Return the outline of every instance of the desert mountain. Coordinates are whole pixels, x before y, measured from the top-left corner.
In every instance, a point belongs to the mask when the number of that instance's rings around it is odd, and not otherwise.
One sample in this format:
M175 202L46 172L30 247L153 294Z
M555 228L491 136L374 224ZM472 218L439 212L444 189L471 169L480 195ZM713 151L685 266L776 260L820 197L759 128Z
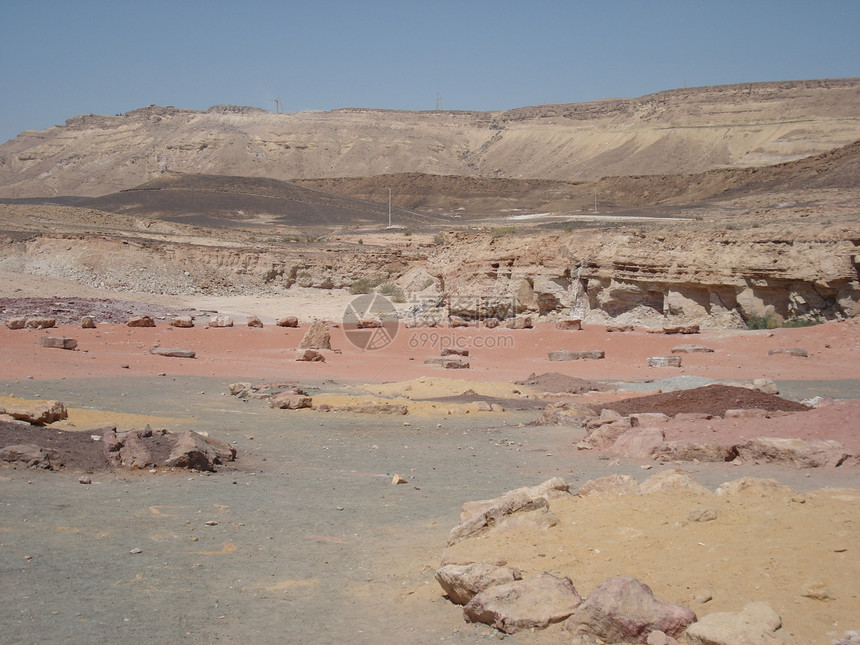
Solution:
M138 186L168 172L272 178L282 180L360 177L399 173L580 182L612 176L699 173L719 168L775 164L821 153L860 139L860 78L760 83L672 90L631 99L609 99L586 103L530 107L490 112L440 111L418 112L354 109L276 115L257 108L216 106L204 111L152 106L115 116L83 115L42 131L26 131L0 147L0 196L17 198L65 195L100 196Z

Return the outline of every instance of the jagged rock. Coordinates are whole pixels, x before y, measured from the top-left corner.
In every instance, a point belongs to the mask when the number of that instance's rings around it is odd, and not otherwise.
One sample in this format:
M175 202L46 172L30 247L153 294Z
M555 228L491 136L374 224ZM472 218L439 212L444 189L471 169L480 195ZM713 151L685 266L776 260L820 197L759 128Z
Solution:
M759 497L791 497L796 495L796 491L776 480L751 477L744 477L723 484L718 487L715 492L718 495L732 496L739 495L747 495Z
M330 340L330 333L327 324L323 321L315 320L308 328L298 346L299 349L331 349Z
M569 488L566 482L560 478L554 478L534 487L526 487L510 491L497 498L465 503L461 509L459 525L450 531L448 543L449 546L467 538L482 532L498 523L504 516L523 511L529 511L546 507L549 499L563 495L569 494Z
M392 482L391 480L392 485L399 485L408 483L408 481L397 473L395 473L392 477Z
M299 322L297 316L288 316L280 318L276 321L276 326L283 327L294 328L298 327Z
M492 411L492 407L490 403L483 400L475 401L468 403L466 407L470 412L487 412Z
M529 316L523 315L519 315L507 321L506 326L509 329L530 329L533 327L532 318Z
M697 460L703 462L728 462L737 457L737 453L733 445L694 441L670 441L662 444L652 453L652 457L657 460L668 461L692 461Z
M712 521L717 519L717 513L714 509L708 508L700 508L691 510L688 515L688 521L693 522L703 522Z
M144 429L136 429L121 433L117 433L115 427L107 429L103 432L102 437L104 456L112 467L125 467L139 469L148 468L156 465L153 456L142 438L152 436L152 431L148 426Z
M6 327L11 330L18 330L26 328L27 319L26 317L22 317L17 317L6 319L5 324Z
M563 621L575 611L583 602L569 578L559 578L545 572L522 580L490 587L474 596L464 608L464 616L467 621L485 623L505 633L512 634L524 629L536 628L541 629L551 624Z
M559 520L557 516L551 512L546 506L529 512L519 513L502 517L494 526L490 527L490 532L495 533L513 531L521 531L529 535L534 535L541 531L544 531L557 525Z
M767 602L755 602L746 604L741 612L719 612L704 617L686 629L686 637L690 645L793 645L794 641L788 634L777 633L781 626L781 620L779 616Z
M249 398L253 390L253 385L249 382L237 382L228 385L228 389L231 395L244 399Z
M585 438L577 444L577 448L583 450L597 449L598 450L609 448L622 435L631 429L629 418L624 418L613 422L603 424L591 430Z
M618 457L634 459L646 459L650 457L654 450L664 442L664 433L662 429L654 427L645 427L643 428L632 428L619 436L609 448L610 454Z
M605 352L602 350L586 350L582 351L557 350L549 352L548 357L550 361L594 360L605 358Z
M486 328L493 329L499 327L501 323L499 319L494 317L483 319L483 323Z
M149 350L151 354L168 357L185 358L195 358L196 354L195 351L181 348L174 348L154 347Z
M575 330L577 331L582 329L582 321L579 319L564 319L556 322L556 328L560 330Z
M154 320L150 316L146 315L139 316L135 316L129 319L126 324L129 327L155 327L156 325Z
M445 369L470 369L470 363L466 361L458 359L454 359L446 357L432 357L425 360L424 364L441 366Z
M444 348L441 352L441 357L450 356L456 356L467 357L470 355L470 351L468 349Z
M701 345L693 344L682 344L672 348L670 352L674 354L683 353L712 353L714 352L713 348Z
M299 409L312 407L312 398L308 396L284 392L273 396L269 400L269 407L281 409Z
M647 367L681 367L681 356L656 356L647 358Z
M640 493L647 494L663 492L683 492L706 496L712 495L711 491L700 484L688 472L678 469L673 469L660 472L653 475L640 484Z
M656 598L649 587L632 577L612 577L601 583L575 611L565 623L565 629L575 635L595 636L605 642L645 643L651 631L660 631L673 637L680 636L687 627L697 619L695 613L686 607Z
M188 315L181 315L171 319L169 324L173 327L180 328L194 328L194 322L192 316Z
M82 329L93 329L97 327L96 321L94 317L90 316L83 316L81 320L81 325L80 325Z
M790 464L798 468L814 468L826 466L838 467L853 454L844 445L832 440L806 440L772 437L757 437L736 446L737 453L743 460L748 461Z
M581 497L585 497L608 494L613 495L622 495L639 494L640 490L638 482L633 478L627 475L621 475L614 473L610 475L587 481L581 485L577 494Z
M207 326L211 328L229 328L234 326L234 322L231 316L223 315L215 315L210 318L208 322Z
M808 357L808 353L806 349L800 348L785 348L783 349L773 349L768 351L768 355L786 354L791 356L802 357Z
M650 413L635 413L629 415L630 424L631 428L644 427L655 427L665 425L670 419L667 415L657 412L652 412Z
M235 459L236 450L225 442L205 436L193 431L185 431L180 433L169 435L172 447L165 465L169 467L180 467L205 471L213 471L215 466Z
M472 563L467 565L449 564L444 566L437 570L435 577L449 599L456 604L465 605L476 595L490 587L517 581L522 579L522 573L517 569L485 563Z
M5 413L15 419L36 425L41 425L50 424L68 418L68 413L64 404L58 401L46 401L27 408L17 406L7 407Z
M248 316L247 321L247 326L250 328L261 328L264 326L262 322L259 317L252 315L253 316Z
M469 326L469 322L460 316L453 315L449 317L449 326L453 328L460 328Z
M325 357L321 352L315 349L305 348L307 349L296 349L295 361L314 362L325 362Z
M78 342L76 339L64 337L56 337L42 336L40 339L40 346L47 348L56 348L68 350L74 350L77 346Z
M28 467L37 467L50 469L59 464L59 454L55 451L43 448L34 444L17 444L3 447L0 451L0 461L13 462L22 462Z

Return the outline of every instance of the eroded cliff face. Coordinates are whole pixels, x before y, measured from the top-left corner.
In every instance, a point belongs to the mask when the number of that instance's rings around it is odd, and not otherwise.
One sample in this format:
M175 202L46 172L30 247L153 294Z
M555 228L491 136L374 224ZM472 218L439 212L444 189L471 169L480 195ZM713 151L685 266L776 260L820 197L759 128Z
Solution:
M499 238L462 233L447 234L446 244L428 259L427 271L440 277L452 313L468 318L526 312L549 317L569 315L594 323L608 321L652 325L670 322L694 322L706 327L732 327L744 325L752 316L771 316L775 320L801 318L840 318L860 315L860 228L835 227L817 232L780 234L732 231L661 233L621 233L599 232Z
M584 231L565 233L524 233L496 236L488 232L451 231L437 236L437 244L364 245L342 242L226 246L103 235L20 234L7 236L0 245L0 271L50 276L108 290L181 295L280 295L294 286L323 289L348 289L361 278L377 284L393 282L405 293L399 306L415 319L445 323L450 314L473 320L493 317L504 319L524 312L548 320L572 316L590 323L614 322L654 326L670 323L697 323L710 328L741 327L755 316L783 319L831 319L860 316L860 225L801 230L697 231L652 232Z

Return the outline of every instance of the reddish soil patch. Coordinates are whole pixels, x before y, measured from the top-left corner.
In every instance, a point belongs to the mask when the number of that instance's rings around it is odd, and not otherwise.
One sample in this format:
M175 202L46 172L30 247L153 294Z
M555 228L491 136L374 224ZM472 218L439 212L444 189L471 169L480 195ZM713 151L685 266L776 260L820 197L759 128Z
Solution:
M762 409L768 411L800 412L810 410L805 405L776 396L744 388L716 384L688 390L670 392L631 398L604 404L600 407L611 409L625 416L638 413L661 412L671 417L681 413L701 413L722 417L728 409Z

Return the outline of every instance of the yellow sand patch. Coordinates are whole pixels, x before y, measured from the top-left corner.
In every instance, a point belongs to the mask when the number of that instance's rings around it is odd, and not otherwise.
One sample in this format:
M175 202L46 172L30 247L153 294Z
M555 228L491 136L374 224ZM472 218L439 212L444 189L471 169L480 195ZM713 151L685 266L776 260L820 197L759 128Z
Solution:
M188 425L189 419L143 415L110 411L67 407L68 419L52 424L50 427L73 431L84 431L97 427L111 424L116 425L118 430L123 431L133 428L144 428L147 424L154 428L174 428L180 425ZM22 407L26 408L44 404L49 399L23 399L12 396L0 396L0 408Z
M526 386L503 382L496 382L452 379L447 378L422 376L417 379L380 384L370 384L355 388L374 394L391 397L403 397L409 399L422 399L446 397L460 395L469 390L480 396L503 398L516 398L524 394L535 394L540 393L536 389Z

